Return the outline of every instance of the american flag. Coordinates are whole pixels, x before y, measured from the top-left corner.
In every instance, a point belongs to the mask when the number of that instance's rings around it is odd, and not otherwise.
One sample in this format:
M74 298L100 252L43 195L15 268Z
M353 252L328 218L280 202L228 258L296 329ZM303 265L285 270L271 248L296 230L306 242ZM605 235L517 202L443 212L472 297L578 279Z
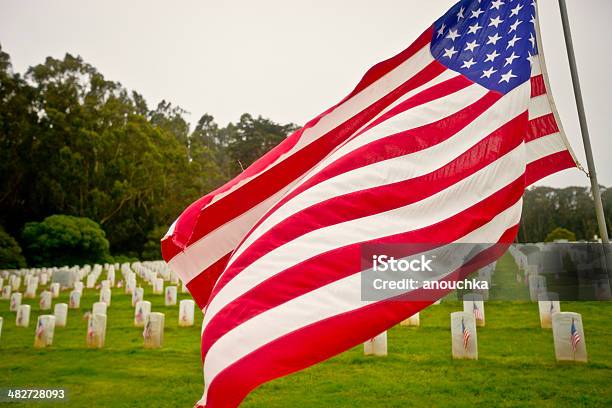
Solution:
M35 334L36 337L40 339L42 336L44 332L44 324L42 320L39 317L37 327Z
M361 298L359 250L363 244L416 243L510 243L516 236L525 188L547 175L576 166L546 90L546 69L539 49L535 3L524 0L463 0L456 4L403 52L372 67L348 96L297 131L230 182L193 203L176 220L162 241L163 257L184 282L201 309L206 308L202 335L205 387L201 407L236 406L255 386L312 365L361 343L423 309L432 302L363 302Z
M143 314L142 307L139 307L137 311L136 317L136 321L139 322L141 322L143 318Z
M150 339L152 335L152 329L150 320L147 320L143 333L144 340L145 339Z
M93 315L89 318L88 322L87 333L87 338L90 340L92 340L94 336L94 323L93 319L94 319Z
M469 330L465 324L464 319L462 319L462 324L463 344L464 348L466 351L468 350L469 342L471 335L470 331Z
M474 315L476 320L484 320L484 317L482 312L478 307L476 303L477 302L473 302L473 313Z
M570 338L572 346L573 352L576 352L577 348L577 346L581 340L580 334L578 332L576 328L574 319L572 319L572 321L570 333Z

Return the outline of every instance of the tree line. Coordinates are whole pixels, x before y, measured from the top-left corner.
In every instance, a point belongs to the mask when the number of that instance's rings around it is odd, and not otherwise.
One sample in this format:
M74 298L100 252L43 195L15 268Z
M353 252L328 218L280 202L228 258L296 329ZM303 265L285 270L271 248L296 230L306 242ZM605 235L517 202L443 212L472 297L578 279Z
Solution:
M21 243L28 223L41 221L55 214L89 218L99 224L105 233L112 254L144 259L159 259L159 241L171 223L188 204L234 177L298 127L294 124L280 124L266 118L243 114L238 122L220 126L209 113L202 115L192 129L186 118L187 112L165 100L151 108L140 94L104 77L98 70L78 56L66 54L63 59L47 58L43 63L30 67L23 75L13 71L9 55L0 48L0 227L13 242ZM591 238L597 231L589 191L581 186L558 190L542 187L529 190L525 197L524 215L518 239L525 241L541 241L556 227L564 227L575 233L578 239ZM607 217L612 213L612 191L603 189ZM30 225L26 235L45 228ZM68 231L76 221L72 220L62 227Z

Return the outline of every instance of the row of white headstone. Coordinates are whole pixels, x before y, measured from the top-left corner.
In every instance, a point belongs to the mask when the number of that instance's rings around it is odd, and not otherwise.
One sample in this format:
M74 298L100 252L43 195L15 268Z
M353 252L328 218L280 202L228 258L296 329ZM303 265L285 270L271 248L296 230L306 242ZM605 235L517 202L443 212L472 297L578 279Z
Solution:
M107 309L110 305L112 295L111 288L115 286L115 271L120 265L104 265L108 276L96 287L96 283L103 270L101 265L87 266L81 269L77 267L63 269L77 274L69 299L69 304L61 303L55 305L54 315L41 315L38 320L35 336L35 347L45 347L52 344L55 327L62 327L66 325L68 308L80 309L80 300L84 286L80 279L87 278L86 286L89 288L100 287L99 302L94 303L88 317L87 342L88 347L99 348L104 347L107 317ZM144 300L144 289L136 286L136 275L127 264L123 264L120 269L125 281L125 293L131 295L134 312L134 326L143 328L144 345L148 348L161 347L163 342L164 320L163 313L151 312L151 303ZM25 278L28 297L35 297L39 284L46 285L49 277L57 268L50 269L43 268L30 270L21 270L7 276L4 270L0 275L0 297L6 299L10 298L10 310L16 312L16 325L20 327L29 327L31 305L21 305L23 296L20 292L11 293L13 289L18 290L21 284L21 275ZM170 271L163 262L132 263L132 265L140 277L152 285L154 294L164 293L165 306L177 305L177 286L169 286L164 289L164 279L174 283L179 283L178 277ZM180 302L178 325L182 327L194 326L195 301L187 299ZM41 310L51 310L52 298L59 297L60 287L59 283L51 283L50 290L41 293L39 306ZM9 285L3 286L5 276L9 278ZM181 289L186 292L184 284ZM2 328L0 320L0 334ZM121 286L121 280L117 286Z
M539 307L540 320L542 328L552 328L555 356L558 361L568 361L587 362L587 353L581 314L561 311L559 301L539 301ZM451 323L451 351L453 359L478 359L477 327L485 327L485 315L484 302L480 299L469 299L463 301L464 311L450 313ZM384 356L388 355L387 344L387 333L386 331L364 342L364 355ZM400 323L401 326L420 326L420 314L416 313Z

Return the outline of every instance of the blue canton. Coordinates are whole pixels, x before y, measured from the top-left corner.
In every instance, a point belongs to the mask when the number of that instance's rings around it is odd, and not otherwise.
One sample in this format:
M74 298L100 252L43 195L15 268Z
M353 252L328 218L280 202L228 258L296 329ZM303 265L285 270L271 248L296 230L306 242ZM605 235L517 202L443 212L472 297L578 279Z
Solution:
M464 75L473 81L485 87L505 94L531 78L531 65L537 53L536 28L536 0L461 0L442 17L435 22L431 51L434 58L445 66Z

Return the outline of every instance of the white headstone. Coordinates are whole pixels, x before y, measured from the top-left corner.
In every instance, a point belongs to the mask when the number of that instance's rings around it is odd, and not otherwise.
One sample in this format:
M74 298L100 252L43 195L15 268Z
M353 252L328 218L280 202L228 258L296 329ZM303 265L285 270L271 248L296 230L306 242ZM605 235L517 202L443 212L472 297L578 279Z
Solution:
M18 292L16 292L11 294L9 309L11 311L16 312L21 304L22 298L22 294Z
M178 325L182 327L194 326L194 318L195 302L190 299L180 300L179 309L179 320Z
M0 339L1 341L1 337L3 322L3 317L0 316Z
M463 296L463 311L473 313L476 320L477 326L484 327L485 325L485 308L483 298L483 296L479 294L467 294Z
M140 287L136 288L135 288L133 293L132 296L132 306L135 306L138 301L142 301L144 296L144 289Z
M189 293L188 289L185 283L182 283L181 285L181 289L182 293Z
M39 315L35 334L34 347L37 348L43 348L52 345L54 333L55 321L55 316L51 315Z
M581 315L577 313L567 312L558 312L553 314L552 321L555 353L557 361L572 361L587 362L587 353L584 332L582 322Z
M93 305L92 310L92 314L101 314L106 315L107 313L107 304L104 302L95 302Z
M125 293L128 294L132 294L136 286L136 280L134 276L129 276L126 281L125 289Z
M40 310L49 310L51 309L52 299L52 293L48 291L43 291L42 293L41 291L39 303Z
M101 303L102 302L106 303L107 307L111 305L111 290L107 288L104 288L100 290L100 295L99 299Z
M420 313L417 312L417 313L411 316L400 323L401 326L416 326L416 327L420 326Z
M539 313L541 325L542 328L546 328L548 329L552 328L552 316L553 314L561 311L560 304L558 300L558 294L550 292L540 296L538 302Z
M68 305L65 303L57 303L54 307L55 325L58 327L65 327L66 325L67 319Z
M386 331L370 339L364 343L364 355L387 356L387 333Z
M144 327L145 322L147 317L151 311L151 302L147 301L139 301L136 305L134 311L134 326L139 327Z
M477 337L476 326L476 321L473 312L455 312L451 314L452 355L454 359L478 359Z
M13 291L18 291L21 285L21 277L13 275L12 276L11 282L12 290Z
M40 275L40 284L43 285L47 285L49 276L47 273L43 273L41 274Z
M528 280L529 286L530 298L533 302L537 301L540 295L544 295L547 291L546 284L546 280L544 276L534 274L530 274Z
M86 287L89 288L94 288L97 279L97 275L93 273L91 273L87 276L86 283Z
M28 284L24 293L24 298L28 298L33 299L36 297L36 293L38 286L37 280L32 283L28 283Z
M177 301L177 287L175 286L167 286L165 290L165 306L169 306L176 305Z
M80 308L80 304L81 292L76 290L74 290L70 293L69 302L69 307L72 309L76 309Z
M103 314L94 313L89 317L87 330L86 341L88 347L93 348L100 348L104 347L106 327L107 316Z
M84 285L83 286L83 282L79 281L78 281L74 283L74 290L82 293Z
M58 298L60 293L60 284L56 282L50 285L50 291L53 298Z
M154 279L153 280L153 293L156 294L162 294L164 289L163 290L164 282L162 278L156 278Z
M147 317L145 322L145 326L143 331L144 345L145 348L157 348L162 347L163 343L164 325L164 313L152 312Z
M24 304L25 305L20 305L17 310L16 319L16 326L19 327L28 327L29 325L30 312L31 308L30 305Z
M7 286L3 286L0 297L4 300L6 300L10 299L12 287L9 285L5 285Z
M101 289L110 289L111 287L111 281L107 279L108 280L103 280L101 283Z

